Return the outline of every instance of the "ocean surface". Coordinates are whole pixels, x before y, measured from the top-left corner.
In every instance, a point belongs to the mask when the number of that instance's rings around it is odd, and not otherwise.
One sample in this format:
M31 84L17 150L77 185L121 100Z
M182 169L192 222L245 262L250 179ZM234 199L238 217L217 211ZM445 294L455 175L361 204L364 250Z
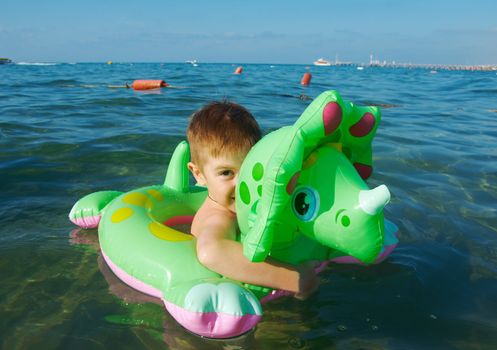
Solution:
M319 67L299 65L245 64L243 73L234 76L235 64L188 64L152 63L118 64L17 64L0 66L0 341L3 349L497 349L497 73L441 70L338 67ZM281 299L265 305L265 315L256 330L238 339L218 341L200 338L184 330L169 315L159 301L136 292L118 281L101 259L96 230L78 230L67 218L73 203L86 194L100 190L126 190L162 182L174 147L183 139L190 114L210 100L231 99L250 109L265 132L293 123L317 94L330 89L338 90L343 98L361 105L381 105L383 118L374 143L374 173L368 182L371 187L386 183L393 197L385 210L386 216L400 227L400 244L387 260L376 266L331 266L322 273L320 290L308 300ZM165 79L173 88L142 93L121 87L137 79ZM310 86L302 88L300 80L306 70L314 74Z

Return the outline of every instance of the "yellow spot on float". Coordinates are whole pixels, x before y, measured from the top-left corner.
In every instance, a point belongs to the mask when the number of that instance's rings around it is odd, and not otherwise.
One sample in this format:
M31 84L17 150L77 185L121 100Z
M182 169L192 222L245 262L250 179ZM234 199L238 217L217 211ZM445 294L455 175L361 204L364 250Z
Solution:
M135 206L145 207L146 203L149 199L145 194L138 192L133 192L126 195L122 199L124 203L128 204L137 205Z
M328 143L324 145L327 146L327 147L335 149L340 152L344 152L342 150L342 143Z
M163 195L158 191L154 189L150 189L147 191L156 201L160 202L163 201Z
M303 163L302 168L303 170L309 168L316 163L318 157L317 156L317 152L312 152L308 157Z
M114 223L118 223L125 220L131 216L132 216L134 212L131 208L125 207L117 210L113 213L111 217L111 221Z
M159 224L159 223L155 221L149 224L149 231L155 236L161 239L174 242L192 240L193 236L186 234L182 233L167 226Z

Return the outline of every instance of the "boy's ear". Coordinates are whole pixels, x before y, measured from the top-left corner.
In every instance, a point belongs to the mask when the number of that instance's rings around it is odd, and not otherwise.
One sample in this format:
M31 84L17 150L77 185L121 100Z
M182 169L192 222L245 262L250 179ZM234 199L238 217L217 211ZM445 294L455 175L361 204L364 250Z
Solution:
M198 185L205 186L206 184L205 178L202 173L200 169L196 164L192 162L188 162L187 166L189 170L192 174L197 182Z

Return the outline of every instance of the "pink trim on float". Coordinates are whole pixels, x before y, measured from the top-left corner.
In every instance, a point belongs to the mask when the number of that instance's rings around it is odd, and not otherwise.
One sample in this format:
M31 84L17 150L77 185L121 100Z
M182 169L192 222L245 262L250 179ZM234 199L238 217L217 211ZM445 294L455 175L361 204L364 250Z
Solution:
M261 319L263 315L250 314L237 316L223 313L209 312L202 313L189 311L167 301L163 300L165 306L168 311L176 320L179 323L190 331L205 337L214 338L231 338L247 332L254 328Z
M141 281L130 275L123 270L112 262L110 258L101 250L104 259L110 268L118 278L131 287L139 291L152 296L162 299L163 295L160 290L145 283Z
M392 252L394 250L398 243L396 243L389 246L385 247L384 251L379 255L375 261L376 264L381 262L387 258Z
M282 297L285 297L293 295L293 293L287 291L281 290L273 290L273 291L264 297L260 300L261 305L263 305L271 301L278 299Z
M101 218L100 214L96 216L91 216L76 218L69 218L73 223L82 228L88 229L89 228L97 228L99 224Z

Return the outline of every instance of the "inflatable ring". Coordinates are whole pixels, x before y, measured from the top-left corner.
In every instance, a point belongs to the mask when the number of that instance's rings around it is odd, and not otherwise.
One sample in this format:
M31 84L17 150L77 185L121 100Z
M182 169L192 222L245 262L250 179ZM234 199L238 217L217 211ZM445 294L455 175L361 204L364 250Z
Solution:
M342 101L337 92L329 91L320 95L305 111L293 126L282 128L264 137L248 154L241 168L236 193L237 216L245 255L253 261L262 261L268 255L283 261L296 264L310 259L343 263L378 263L387 257L397 244L396 226L383 218L383 206L389 201L389 194L384 184L370 191L360 175L365 178L371 174L371 144L380 116L378 109L371 107L358 107ZM85 196L74 205L69 215L71 221L83 228L98 228L101 249L104 259L115 274L128 285L145 293L162 299L167 310L182 326L199 335L216 338L227 338L237 336L253 329L263 316L261 304L286 293L227 279L201 265L196 256L196 241L194 237L174 229L175 225L190 222L207 195L206 188L190 186L187 165L189 158L189 148L187 142L181 142L173 153L163 185L150 186L124 193L116 191L102 191Z

